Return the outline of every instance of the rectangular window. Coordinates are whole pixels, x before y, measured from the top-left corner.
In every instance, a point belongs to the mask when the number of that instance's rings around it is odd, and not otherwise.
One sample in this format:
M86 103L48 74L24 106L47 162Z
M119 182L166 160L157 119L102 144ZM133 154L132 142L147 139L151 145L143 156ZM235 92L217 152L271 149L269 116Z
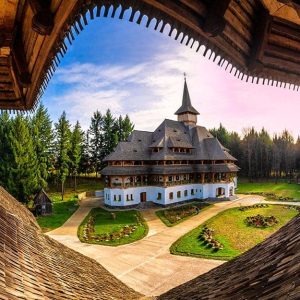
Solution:
M187 197L188 195L188 191L186 189L184 192L184 196Z
M172 176L169 176L168 181L172 182L170 181L172 181Z
M131 201L133 201L133 194L131 194Z
M126 197L126 201L129 201L129 195L127 193Z
M173 200L173 192L170 192L169 195L169 199L172 200Z
M178 191L177 194L177 198L181 198L181 191Z
M118 196L118 201L121 202L121 195Z
M117 197L118 196L114 195L114 201L117 201Z
M176 176L176 180L179 180L179 176Z
M191 195L194 195L194 189L191 189Z
M161 200L162 196L162 194L160 193L158 193L157 198L157 200Z

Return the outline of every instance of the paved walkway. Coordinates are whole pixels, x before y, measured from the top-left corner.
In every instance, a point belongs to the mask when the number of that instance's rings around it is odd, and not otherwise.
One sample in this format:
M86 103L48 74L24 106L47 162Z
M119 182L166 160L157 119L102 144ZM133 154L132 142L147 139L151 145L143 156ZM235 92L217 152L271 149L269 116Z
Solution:
M169 247L181 236L220 212L226 209L243 205L250 205L264 201L262 197L252 195L250 196L243 196L236 200L216 203L214 206L195 216L173 227L166 227L156 216L153 209L146 210L142 212L149 226L149 233L145 238L134 243L116 247L97 245L84 244L79 241L77 235L77 228L85 217L93 207L99 207L102 199L89 199L82 201L79 208L63 226L47 234L67 246L89 257L94 259L102 265L109 271L123 282L137 291L147 296L155 296L167 291L176 286L192 279L224 263L223 261L213 260L172 255L169 252Z

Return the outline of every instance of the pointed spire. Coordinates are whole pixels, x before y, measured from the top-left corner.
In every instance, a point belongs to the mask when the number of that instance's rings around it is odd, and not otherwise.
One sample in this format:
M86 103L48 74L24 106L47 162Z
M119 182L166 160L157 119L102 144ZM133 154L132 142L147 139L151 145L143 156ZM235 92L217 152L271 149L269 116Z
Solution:
M188 89L186 79L186 73L184 73L184 88L182 102L182 106L174 113L177 115L186 113L190 113L195 115L199 115L199 112L192 106Z

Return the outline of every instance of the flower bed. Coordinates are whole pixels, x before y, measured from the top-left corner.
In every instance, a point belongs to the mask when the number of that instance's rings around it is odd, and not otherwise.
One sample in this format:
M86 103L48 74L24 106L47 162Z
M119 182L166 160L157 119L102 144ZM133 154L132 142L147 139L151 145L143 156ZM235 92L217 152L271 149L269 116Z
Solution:
M197 215L200 211L202 209L209 206L210 204L201 202L203 203L195 203L187 204L176 207L160 210L156 212L157 216L168 226L173 226L190 217L194 215Z
M130 243L143 238L148 233L148 227L140 212L132 210L124 211L115 211L111 212L101 208L93 208L89 214L78 228L78 236L81 242L94 244L98 244L110 246L117 246Z
M262 208L267 208L270 206L267 204L254 204L256 205L248 206L244 206L239 208L240 211L245 211L253 209Z
M285 208L297 211L299 214L300 212L300 206L290 205L288 206L284 206Z
M255 216L250 216L246 218L245 223L246 221L247 225L252 226L258 228L264 228L273 226L279 223L276 217L274 216L264 216L259 214Z
M129 237L130 235L134 233L138 226L136 225L126 225L118 231L113 232L109 234L97 234L96 235L94 225L95 227L95 221L93 216L89 216L89 218L86 224L84 225L83 230L83 240L86 241L107 242L111 242L119 240L125 237Z
M198 237L198 239L208 246L208 247L213 249L214 251L218 251L223 249L224 247L220 242L213 238L213 234L214 230L209 228L205 225Z

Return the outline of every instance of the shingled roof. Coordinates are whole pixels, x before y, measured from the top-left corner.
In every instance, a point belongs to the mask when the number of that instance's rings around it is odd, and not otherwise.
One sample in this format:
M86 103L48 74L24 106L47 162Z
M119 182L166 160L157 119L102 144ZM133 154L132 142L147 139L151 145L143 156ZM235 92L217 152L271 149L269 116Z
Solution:
M189 127L182 122L165 119L154 132L134 131L126 142L119 143L113 153L106 157L104 161L161 161L165 160L182 161L195 161L199 160L208 161L214 161L223 160L230 161L230 163L213 165L209 164L207 166L194 164L189 166L182 165L168 166L144 165L146 166L108 166L101 170L102 175L117 175L168 174L180 174L196 172L236 172L240 169L233 163L237 160L230 155L228 151L206 128L201 126ZM172 148L182 148L189 149L191 153L173 152ZM154 152L152 148L159 148L159 152Z
M159 300L193 300L220 299L224 300L255 299L300 299L300 215L292 220L269 238L263 242L237 258L212 270L211 271L177 287L158 297Z
M188 89L186 79L184 81L184 88L182 102L182 106L174 113L177 115L186 113L190 113L198 115L200 113L192 106Z
M138 299L142 296L131 289L117 279L100 265L93 260L86 257L66 247L50 238L42 233L34 217L27 209L0 187L0 299L14 300L19 299L65 299L75 300L94 299Z

